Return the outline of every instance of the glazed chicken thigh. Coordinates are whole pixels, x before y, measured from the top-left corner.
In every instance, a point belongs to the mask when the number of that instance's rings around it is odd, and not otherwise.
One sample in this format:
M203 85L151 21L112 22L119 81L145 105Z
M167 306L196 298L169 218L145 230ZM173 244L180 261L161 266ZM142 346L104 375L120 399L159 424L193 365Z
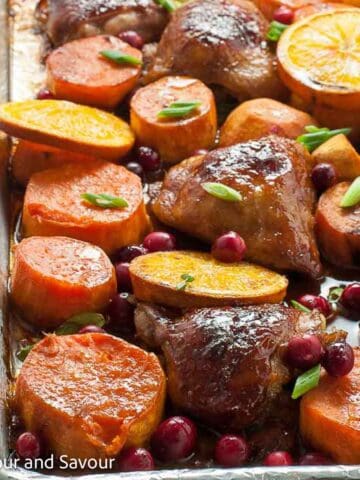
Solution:
M207 84L220 86L240 100L258 97L280 98L284 90L277 76L274 54L270 50L265 40L268 23L256 6L249 0L193 0L176 11L163 34L152 65L145 80L149 82L163 76L180 73L200 79Z
M316 277L322 272L313 229L313 211L315 198L308 172L308 155L301 145L291 140L274 136L270 136L225 148L215 150L202 157L191 158L173 167L168 173L158 196L153 203L153 211L160 221L209 243L213 242L219 235L229 231L236 231L243 237L247 245L247 259L276 269L297 271ZM238 191L243 199L237 202L226 202L207 193L202 186L208 182L222 183Z
M282 390L282 386L291 380L292 374L283 361L283 347L294 335L320 331L323 325L323 316L316 311L308 314L280 305L267 305L243 307L205 308L191 310L182 315L169 315L165 309L141 303L137 308L135 318L138 336L151 348L161 347L165 357L168 379L168 390L173 403L208 424L221 429L239 430L263 421L270 413L275 401Z
M136 30L146 42L158 40L169 18L168 13L153 0L41 0L38 6L38 18L44 23L47 34L53 44L57 46L74 39L105 33L115 35L127 30Z

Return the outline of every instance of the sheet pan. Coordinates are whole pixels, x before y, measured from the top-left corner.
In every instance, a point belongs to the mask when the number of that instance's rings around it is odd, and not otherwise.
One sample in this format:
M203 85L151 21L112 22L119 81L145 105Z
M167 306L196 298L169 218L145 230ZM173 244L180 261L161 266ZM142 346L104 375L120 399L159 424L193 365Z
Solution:
M43 73L38 67L40 48L39 38L34 33L29 14L34 9L35 0L21 0L9 3L5 0L0 0L0 102L10 100L18 100L31 97L42 79ZM61 478L57 475L43 474L19 468L15 470L7 469L2 466L9 454L8 445L9 431L6 404L6 396L9 379L8 374L11 370L9 344L8 346L9 331L7 323L7 290L9 247L9 210L7 176L7 164L9 152L9 140L4 136L0 136L0 308L0 466L0 480L55 480ZM139 473L79 475L68 474L67 477L83 480L210 480L336 480L344 479L360 480L360 466L336 466L332 467L288 467L270 469L263 467L234 469L168 470Z

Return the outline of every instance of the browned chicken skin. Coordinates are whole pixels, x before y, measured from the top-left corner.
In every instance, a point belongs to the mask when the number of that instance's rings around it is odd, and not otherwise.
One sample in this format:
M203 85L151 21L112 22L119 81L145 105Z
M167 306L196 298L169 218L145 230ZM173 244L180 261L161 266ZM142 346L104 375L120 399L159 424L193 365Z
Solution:
M276 72L275 57L265 41L265 35L268 27L268 23L256 6L249 0L195 0L186 4L175 12L162 37L152 66L145 80L149 82L163 76L179 73L197 78L208 84L219 85L240 100L264 96L274 98L280 98L284 91Z
M210 243L220 235L228 231L236 231L244 238L247 245L247 259L276 269L297 271L316 277L322 272L313 229L313 212L315 197L308 173L308 155L301 145L291 140L275 136L271 136L213 151L202 157L197 157L186 160L171 169L165 178L160 194L153 204L153 210L158 219L164 223ZM242 200L238 202L226 202L209 195L201 186L207 182L218 182L233 188L242 194Z
M176 406L215 427L222 429L240 430L254 424L260 423L270 414L275 402L282 390L282 386L291 380L292 374L282 360L284 346L294 335L320 331L325 319L316 311L308 314L280 305L266 305L258 306L192 309L183 315L167 315L166 310L141 303L137 308L135 318L138 336L151 348L161 347L165 357L168 379L168 389L172 401Z
M38 6L38 17L45 25L46 32L53 44L57 46L74 39L105 33L115 35L127 30L136 30L146 42L158 40L168 21L169 16L165 9L156 4L154 0L41 0Z

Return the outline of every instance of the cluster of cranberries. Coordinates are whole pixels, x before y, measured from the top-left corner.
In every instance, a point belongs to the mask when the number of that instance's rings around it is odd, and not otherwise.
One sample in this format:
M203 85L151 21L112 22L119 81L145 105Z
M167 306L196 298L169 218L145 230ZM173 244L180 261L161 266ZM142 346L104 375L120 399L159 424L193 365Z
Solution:
M122 451L118 459L118 466L122 472L154 470L155 465L155 459L162 464L166 464L187 459L192 455L196 447L197 435L197 430L195 425L189 418L181 416L173 416L162 422L152 436L150 444L150 450L143 448L131 447ZM214 451L214 459L216 464L226 467L238 467L249 461L251 452L248 443L241 435L223 435L217 440ZM28 431L18 437L16 444L17 455L22 458L38 458L41 453L41 447L39 439L33 434ZM294 460L288 452L282 451L278 451L268 454L264 461L265 466L289 466L294 464ZM299 465L328 465L332 462L322 454L314 452L306 454L300 458Z

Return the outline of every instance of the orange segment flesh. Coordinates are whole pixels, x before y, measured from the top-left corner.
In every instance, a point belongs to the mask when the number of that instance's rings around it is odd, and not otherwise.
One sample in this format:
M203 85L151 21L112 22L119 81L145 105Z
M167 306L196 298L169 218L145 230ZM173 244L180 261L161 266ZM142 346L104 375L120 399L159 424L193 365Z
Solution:
M90 107L75 104L70 102L58 100L26 100L28 101L7 103L0 106L0 129L10 135L28 140L32 142L45 144L71 151L87 154L109 160L116 160L127 153L132 147L134 143L134 135L126 122L106 112Z
M355 110L360 108L360 10L355 8L345 8L341 10L331 10L314 15L294 24L285 31L280 40L278 46L279 73L283 81L292 91L308 101L315 100L315 102L348 110Z

